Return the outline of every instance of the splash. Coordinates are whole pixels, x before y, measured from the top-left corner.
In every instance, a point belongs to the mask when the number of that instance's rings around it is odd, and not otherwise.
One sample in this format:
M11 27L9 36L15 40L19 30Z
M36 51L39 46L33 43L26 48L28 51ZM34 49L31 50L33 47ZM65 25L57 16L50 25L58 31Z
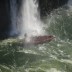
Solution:
M32 36L43 35L44 33L43 28L43 24L40 19L40 15L38 11L38 5L37 0L23 0L23 2L21 12L22 15L21 24L20 36L23 37L26 33L28 36Z

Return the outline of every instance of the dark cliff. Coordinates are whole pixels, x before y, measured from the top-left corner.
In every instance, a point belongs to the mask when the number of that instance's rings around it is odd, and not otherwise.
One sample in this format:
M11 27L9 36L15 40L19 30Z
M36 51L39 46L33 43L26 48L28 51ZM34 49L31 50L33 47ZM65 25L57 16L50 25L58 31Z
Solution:
M7 0L0 0L0 39L6 38L8 35L7 33L9 28L10 20L9 12L9 8L8 4L9 6L9 1Z
M52 10L62 6L66 4L67 4L68 0L39 0L39 2L40 12L41 16L45 16L51 12Z

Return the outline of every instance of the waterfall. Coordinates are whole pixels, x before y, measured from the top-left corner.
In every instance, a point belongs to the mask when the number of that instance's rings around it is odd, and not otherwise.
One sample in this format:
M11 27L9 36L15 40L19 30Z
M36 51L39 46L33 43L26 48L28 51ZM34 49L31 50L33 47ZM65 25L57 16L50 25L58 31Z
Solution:
M38 4L37 0L23 0L22 5L21 12L22 16L21 21L20 36L24 36L24 34L26 34L30 36L35 35L33 36L39 35L43 35L44 33L43 29L43 25L40 19L40 15L38 9Z
M22 0L22 4L21 7L20 12L18 12L17 7L17 1L15 0L10 0L10 9L11 15L10 13L11 17L11 30L10 35L14 35L19 34L20 37L24 37L25 34L29 35L27 36L31 36L34 35L32 36L43 35L45 33L43 29L44 26L40 19L40 14L38 8L38 4L37 0ZM17 16L18 15L20 16Z
M10 35L14 35L17 34L17 5L16 0L10 0L10 10L11 22L11 26Z
M68 5L72 5L72 0L68 0Z

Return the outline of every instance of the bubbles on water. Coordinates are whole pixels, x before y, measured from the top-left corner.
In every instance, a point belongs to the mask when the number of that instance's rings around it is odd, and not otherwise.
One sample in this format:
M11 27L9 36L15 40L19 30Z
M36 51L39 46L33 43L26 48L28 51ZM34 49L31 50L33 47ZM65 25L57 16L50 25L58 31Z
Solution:
M55 68L50 68L52 69L45 71L48 72L66 72L64 71L60 71Z
M62 46L60 45L62 44L57 44L58 47Z
M54 55L50 54L50 57L57 60L57 57Z
M72 64L72 60L65 59L61 59L60 61L65 63L69 63Z
M43 46L40 46L39 49L41 51L45 51L47 49Z

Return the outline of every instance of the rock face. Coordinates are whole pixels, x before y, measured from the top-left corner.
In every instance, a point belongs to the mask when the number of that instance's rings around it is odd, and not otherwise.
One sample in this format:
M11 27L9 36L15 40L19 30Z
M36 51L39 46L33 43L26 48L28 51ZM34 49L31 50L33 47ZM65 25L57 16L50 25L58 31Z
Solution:
M34 36L28 37L28 36L22 39L18 39L20 40L18 42L21 44L19 45L24 45L22 44L27 45L35 45L47 43L53 40L54 38L55 40L55 37L51 35L46 35L42 36Z
M10 20L10 0L0 0L0 39L4 39L4 38L8 37L8 33L10 29L10 23L11 25ZM39 5L41 17L46 16L46 13L50 13L50 10L51 12L54 8L58 8L58 7L63 5L67 3L69 1L67 0L37 0L39 1ZM15 0L17 1L18 9L19 11L21 4L22 0Z
M43 36L31 37L31 39L28 43L36 45L41 44L48 42L49 42L54 39L54 36L50 35L51 36L45 35L47 36Z
M0 39L6 38L8 35L7 30L8 32L10 22L9 11L9 5L8 7L9 3L8 0L0 0Z
M68 0L39 0L40 13L42 17L45 16L51 12L52 10L62 6L65 4L67 4Z

